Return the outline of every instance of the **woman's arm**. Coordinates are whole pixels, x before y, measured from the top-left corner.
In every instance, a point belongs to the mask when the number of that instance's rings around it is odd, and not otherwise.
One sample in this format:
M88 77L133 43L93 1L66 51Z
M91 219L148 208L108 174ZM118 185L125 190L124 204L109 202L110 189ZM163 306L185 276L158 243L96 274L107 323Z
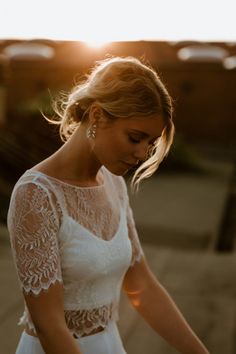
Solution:
M66 324L64 315L63 304L63 285L57 282L46 291L41 292L40 295L36 296L31 294L24 294L25 300L41 344L46 354L82 354L77 343L70 332Z
M123 288L130 300L132 304L136 309L155 331L165 339L169 344L177 349L181 354L209 354L208 351L200 340L192 330L167 292L159 282L151 271L144 257L142 257L141 261L135 263L133 267L130 267L125 276L123 284Z
M77 344L66 325L64 316L62 274L58 238L61 211L58 206L56 198L45 186L36 181L32 181L18 185L11 198L8 216L8 226L13 254L14 260L26 303L28 309L40 341L46 354L81 354Z

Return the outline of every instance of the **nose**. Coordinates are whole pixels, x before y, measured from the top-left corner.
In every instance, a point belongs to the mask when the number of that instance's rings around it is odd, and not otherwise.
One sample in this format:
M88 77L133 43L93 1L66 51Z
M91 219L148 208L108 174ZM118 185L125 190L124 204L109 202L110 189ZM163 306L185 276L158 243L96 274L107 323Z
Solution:
M145 161L147 159L149 152L149 148L150 148L149 144L139 144L139 146L137 146L135 151L134 154L135 159L136 159L140 161Z

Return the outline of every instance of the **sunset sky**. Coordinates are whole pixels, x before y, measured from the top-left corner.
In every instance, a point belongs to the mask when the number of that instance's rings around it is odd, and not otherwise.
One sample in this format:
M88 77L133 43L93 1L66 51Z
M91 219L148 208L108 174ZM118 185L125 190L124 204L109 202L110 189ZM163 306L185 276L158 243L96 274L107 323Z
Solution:
M36 38L44 38L64 40L79 40L97 43L109 41L124 40L180 40L231 41L236 42L236 26L235 22L236 10L236 0L200 0L196 1L186 0L147 0L143 1L137 0L83 0L69 0L65 1L47 0L34 1L30 0L2 0L0 10L0 39L23 38L27 39Z

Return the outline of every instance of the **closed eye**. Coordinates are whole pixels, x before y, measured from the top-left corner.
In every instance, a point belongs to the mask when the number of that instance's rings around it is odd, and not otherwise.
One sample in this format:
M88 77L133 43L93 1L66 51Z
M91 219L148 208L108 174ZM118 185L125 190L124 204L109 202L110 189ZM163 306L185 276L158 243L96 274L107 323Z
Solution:
M129 139L131 143L132 142L134 144L139 144L142 140L142 138L132 137L134 136L129 135ZM149 144L152 148L153 147L156 145L158 139L159 138L155 139L149 142Z
M131 143L132 141L132 143L137 144L141 142L141 140L137 138L135 138L129 135L129 139Z

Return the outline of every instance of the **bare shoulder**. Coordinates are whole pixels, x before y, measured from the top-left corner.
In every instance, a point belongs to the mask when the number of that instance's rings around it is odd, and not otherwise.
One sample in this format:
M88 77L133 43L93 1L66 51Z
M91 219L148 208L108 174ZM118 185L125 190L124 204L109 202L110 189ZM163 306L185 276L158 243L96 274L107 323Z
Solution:
M51 157L50 157L46 159L33 166L31 169L31 171L36 171L41 172L47 174L54 174L56 169L54 165L53 161Z

